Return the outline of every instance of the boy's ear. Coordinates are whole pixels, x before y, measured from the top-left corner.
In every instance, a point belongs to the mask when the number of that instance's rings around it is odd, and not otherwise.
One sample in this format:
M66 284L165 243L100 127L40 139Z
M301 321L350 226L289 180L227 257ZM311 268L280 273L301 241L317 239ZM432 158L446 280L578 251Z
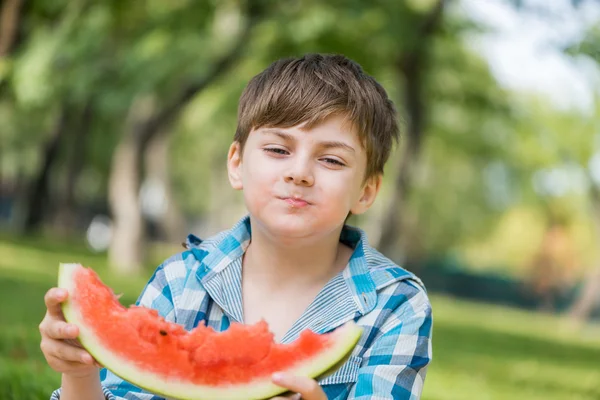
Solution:
M361 194L358 200L350 210L353 214L358 215L363 213L367 211L371 206L375 200L380 189L382 181L382 174L377 174L367 179L361 191Z
M231 185L233 189L239 190L243 189L242 172L242 151L240 143L235 140L231 145L229 149L227 161L228 177Z

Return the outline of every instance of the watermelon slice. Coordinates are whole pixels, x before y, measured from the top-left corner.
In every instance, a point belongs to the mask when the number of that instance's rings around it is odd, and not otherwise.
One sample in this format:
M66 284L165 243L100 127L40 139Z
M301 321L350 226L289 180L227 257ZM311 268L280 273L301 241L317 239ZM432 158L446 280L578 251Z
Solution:
M277 371L285 371L296 375L320 378L341 366L360 338L362 329L351 321L331 333L317 334L309 330L303 331L297 340L288 344L275 343L265 321L250 326L233 322L225 332L218 332L201 324L189 332L179 325L165 320L155 310L134 306L127 308L121 305L111 289L104 284L93 270L77 264L61 264L59 271L59 287L67 289L70 295L63 305L64 319L80 327L79 341L96 360L121 378L151 392L175 399L188 400L215 399L226 400L271 398L287 390L272 383L271 374Z

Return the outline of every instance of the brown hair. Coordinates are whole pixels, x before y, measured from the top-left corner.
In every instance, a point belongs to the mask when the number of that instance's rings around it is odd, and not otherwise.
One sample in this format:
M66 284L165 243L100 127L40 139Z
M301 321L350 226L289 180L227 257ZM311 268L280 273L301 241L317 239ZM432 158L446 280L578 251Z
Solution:
M333 114L343 114L356 130L360 140L367 153L367 167L365 179L382 172L388 158L394 141L398 140L399 135L395 108L382 86L373 78L365 73L359 64L341 55L308 54L301 58L282 59L274 62L268 68L251 79L241 96L238 109L238 124L234 139L243 147L251 130L263 127L275 127L288 128L303 123L309 129Z

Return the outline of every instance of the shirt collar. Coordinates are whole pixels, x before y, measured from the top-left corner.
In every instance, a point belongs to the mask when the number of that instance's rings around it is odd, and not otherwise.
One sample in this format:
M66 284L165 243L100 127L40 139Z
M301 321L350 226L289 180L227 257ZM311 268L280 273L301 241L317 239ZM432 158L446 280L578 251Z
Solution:
M251 229L249 216L246 216L240 220L230 229L204 241L199 245L191 246L204 250L204 253L199 256L195 254L196 258L200 261L201 265L196 272L198 279L202 281L210 279L227 267L234 261L242 256L250 243L251 235ZM188 246L191 244L188 239Z
M354 250L347 266L342 273L359 311L364 315L373 309L376 303L376 286L370 274L367 255L370 251L370 247L365 232L358 228L344 225L340 237L340 241L354 249Z
M396 273L385 275L385 283L379 279L375 280L370 270L370 261L373 257L374 253L379 254L369 246L367 237L364 231L358 228L344 225L340 235L340 241L354 249L348 264L341 274L352 297L357 312L364 315L376 307L377 299L376 290L380 287L403 278ZM214 237L201 242L193 236L188 237L188 246L194 253L201 264L196 273L198 279L205 282L217 277L227 268L234 267L235 263L244 253L250 243L251 235L250 217L246 215L229 230ZM201 256L194 249L205 249ZM405 271L407 277L413 275Z

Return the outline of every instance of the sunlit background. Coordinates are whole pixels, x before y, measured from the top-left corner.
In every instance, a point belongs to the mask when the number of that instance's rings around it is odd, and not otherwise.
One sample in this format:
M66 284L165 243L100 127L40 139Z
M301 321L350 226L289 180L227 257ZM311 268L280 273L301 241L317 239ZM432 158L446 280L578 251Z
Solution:
M46 399L61 380L45 363L39 349L38 325L44 313L43 293L56 282L58 262L77 261L93 267L132 304L157 264L179 250L188 232L204 238L229 227L245 213L241 195L229 188L224 161L236 127L237 100L248 80L278 58L312 52L341 53L357 61L387 89L400 111L403 139L387 165L382 193L369 213L349 221L367 230L371 243L404 267L422 276L434 304L434 356L425 386L424 399L599 399L600 391L600 2L593 0L333 0L160 1L4 0L0 7L0 393L0 399Z

